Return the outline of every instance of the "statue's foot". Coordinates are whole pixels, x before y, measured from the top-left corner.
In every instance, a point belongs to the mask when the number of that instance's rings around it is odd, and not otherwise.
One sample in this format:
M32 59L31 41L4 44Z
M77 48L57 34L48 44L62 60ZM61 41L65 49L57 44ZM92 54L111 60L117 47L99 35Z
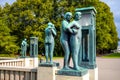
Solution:
M64 70L68 70L71 69L67 66L63 67Z
M53 61L50 61L50 64L53 64Z
M45 62L48 63L48 61Z
M75 70L79 71L80 69L80 67L78 66L74 68Z

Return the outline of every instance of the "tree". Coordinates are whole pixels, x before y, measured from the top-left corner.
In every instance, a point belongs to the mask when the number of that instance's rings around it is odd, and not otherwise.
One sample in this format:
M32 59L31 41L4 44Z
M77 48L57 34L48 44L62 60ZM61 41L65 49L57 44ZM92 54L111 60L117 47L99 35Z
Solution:
M20 47L16 46L15 41L16 41L16 37L14 36L10 36L10 30L7 26L3 20L0 20L0 55L2 53L6 53L11 54L9 53L13 54L11 53L17 53L19 48Z
M97 52L100 53L108 52L109 51L117 48L117 44L118 42L117 37L118 39L117 34L116 27L114 23L114 20L112 12L110 12L110 8L104 3L102 2L98 2L100 3L96 3L98 4L96 5L95 6L97 10L97 23L96 27L97 31Z
M54 52L56 56L63 56L64 54L61 47L59 37L60 39L60 32L61 22L63 19L64 14L69 11L70 13L71 11L74 15L75 9L75 8L79 8L93 6L97 9L97 14L96 19L97 19L96 23L97 39L97 52L100 53L104 53L104 51L109 51L112 49L116 49L118 40L116 28L113 19L113 15L110 11L110 8L104 3L97 0L91 1L93 0L51 0L17 0L16 2L11 5L6 4L6 6L4 7L2 12L0 12L0 13L2 17L6 17L6 26L10 29L10 33L9 35L18 37L17 38L16 45L19 45L20 47L20 44L23 39L23 38L27 38L27 40L31 40L29 39L32 35L33 36L39 37L39 53L43 53L44 51L44 31L46 26L47 28L47 23L50 22L54 23L57 30L57 36L55 39L55 48ZM1 10L1 7L0 9Z

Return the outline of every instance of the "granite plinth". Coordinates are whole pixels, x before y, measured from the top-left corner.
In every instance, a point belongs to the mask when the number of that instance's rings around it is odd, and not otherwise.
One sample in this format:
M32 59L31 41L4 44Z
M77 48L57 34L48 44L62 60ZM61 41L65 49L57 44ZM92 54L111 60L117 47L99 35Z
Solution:
M88 70L84 68L81 67L80 70L68 69L69 70L62 69L57 72L57 75L61 75L72 76L82 76L88 73Z
M71 76L70 72L71 74L71 70L69 73L69 70L67 75L66 76L66 72L64 76L62 72L62 75L58 75L57 73L56 78L56 80L89 80L89 74L88 71L85 75L81 76L79 76L77 75L81 73L79 72L74 71L76 72L73 71L73 73L78 73L74 76L73 74Z
M96 69L89 69L89 73L90 77L89 75L89 80L98 80L98 67L94 68Z
M54 63L56 62L52 63L40 63L37 71L37 80L56 80L55 73L59 65L59 63Z

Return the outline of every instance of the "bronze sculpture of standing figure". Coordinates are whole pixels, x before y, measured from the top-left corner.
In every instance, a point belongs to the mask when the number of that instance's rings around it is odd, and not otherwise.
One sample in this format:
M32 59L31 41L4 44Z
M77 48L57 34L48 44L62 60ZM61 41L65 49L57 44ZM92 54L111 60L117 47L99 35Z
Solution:
M26 57L27 47L27 39L24 39L21 44L21 57Z
M63 55L65 55L64 58L64 65L63 69L69 69L68 62L69 64L70 51L70 47L69 43L70 35L67 29L68 24L70 23L70 19L72 18L72 13L71 12L67 12L64 17L64 20L62 22L61 31L60 42L62 46L63 50L65 54Z
M48 57L50 57L50 63L54 62L52 61L54 48L54 38L57 34L56 35L56 30L54 26L54 23L53 25L50 21L48 24L48 26L45 30L45 53L46 59L46 63L48 63Z
M67 27L68 31L71 33L70 36L70 45L72 57L73 63L73 69L78 70L81 68L78 66L78 57L81 43L81 27L79 23L79 21L81 17L81 12L76 12L74 18L74 19Z

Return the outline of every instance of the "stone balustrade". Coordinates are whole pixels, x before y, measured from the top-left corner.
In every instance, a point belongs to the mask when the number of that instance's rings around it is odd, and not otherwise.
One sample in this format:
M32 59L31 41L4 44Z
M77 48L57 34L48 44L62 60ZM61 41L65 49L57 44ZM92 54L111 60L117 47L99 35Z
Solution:
M27 68L15 67L17 68L13 67L1 67L0 65L0 80L37 80L37 68Z
M7 60L0 60L0 66L4 67L8 67L6 66L11 67L38 67L38 58L17 58L19 59Z
M38 63L38 58L33 57L35 58L33 58L24 58L9 60L0 60L0 80L73 80L71 79L78 80L98 80L98 68L93 69L89 70L88 71L85 75L80 76L80 75L78 76L79 71L76 72L74 70L73 71L69 72L71 71L67 71L68 72L66 76L66 72L65 73L63 72L62 74L58 72L60 71L58 63L52 63L54 64L47 63ZM73 74L75 72L75 74L78 74L76 75L73 75ZM39 64L39 66L37 65ZM70 72L70 75L69 74ZM72 72L72 74L71 73Z
M24 67L25 64L23 59L17 59L15 60L0 60L0 66L9 66L9 67L13 66L17 67L15 66Z

